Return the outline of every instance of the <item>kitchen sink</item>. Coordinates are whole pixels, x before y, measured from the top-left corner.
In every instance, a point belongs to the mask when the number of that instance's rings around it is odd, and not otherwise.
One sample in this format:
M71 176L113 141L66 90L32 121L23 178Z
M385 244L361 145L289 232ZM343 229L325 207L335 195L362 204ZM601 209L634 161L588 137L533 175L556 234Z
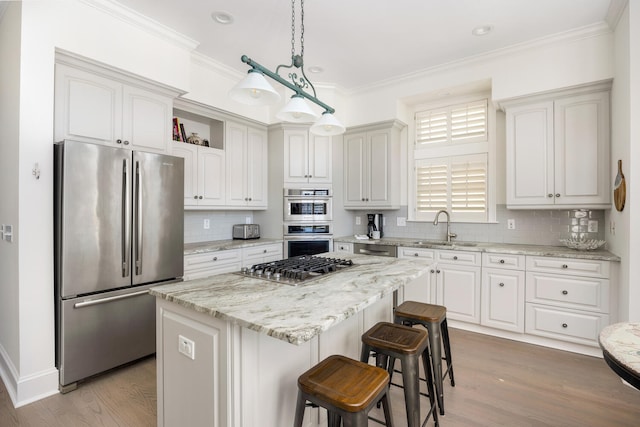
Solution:
M412 242L413 245L436 246L440 246L461 247L473 247L477 246L477 243L471 242L457 242L435 241L431 241L428 240L424 241L416 241Z

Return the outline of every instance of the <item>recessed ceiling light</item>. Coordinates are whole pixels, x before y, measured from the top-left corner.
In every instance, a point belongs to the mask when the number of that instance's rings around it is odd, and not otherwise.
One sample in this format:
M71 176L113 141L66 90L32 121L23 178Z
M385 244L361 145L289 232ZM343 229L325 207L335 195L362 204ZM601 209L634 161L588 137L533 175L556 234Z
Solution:
M474 28L473 27L472 33L473 35L478 36L483 36L488 34L493 30L493 26L489 25L481 25L483 26L478 26Z
M308 66L308 71L312 73L321 73L325 70L322 67L318 66L310 66L309 68Z
M227 25L233 23L234 19L232 15L226 12L216 11L211 14L212 19L218 23L220 24Z

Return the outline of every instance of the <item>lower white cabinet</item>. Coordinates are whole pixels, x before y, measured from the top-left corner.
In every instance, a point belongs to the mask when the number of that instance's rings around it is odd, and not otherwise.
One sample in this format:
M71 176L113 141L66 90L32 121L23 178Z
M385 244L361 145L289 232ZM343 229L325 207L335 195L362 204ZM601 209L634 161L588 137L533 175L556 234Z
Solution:
M218 274L241 271L242 259L240 248L228 250L186 255L184 258L184 280L191 280L210 276Z
M610 323L611 306L610 273L610 262L606 261L542 257L527 257L526 296L526 333L587 345L598 346L598 336L601 329Z
M247 247L242 249L242 267L250 267L257 264L281 260L283 257L283 246L281 242L276 244L269 244Z
M520 333L524 333L525 317L525 255L520 255L484 253L482 260L481 318L481 325Z

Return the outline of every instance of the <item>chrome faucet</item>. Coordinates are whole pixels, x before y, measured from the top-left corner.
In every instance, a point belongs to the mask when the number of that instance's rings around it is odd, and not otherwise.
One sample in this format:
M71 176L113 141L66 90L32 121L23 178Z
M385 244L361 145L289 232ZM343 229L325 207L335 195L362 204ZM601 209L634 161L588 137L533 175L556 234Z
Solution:
M441 210L436 213L436 215L433 223L435 227L436 226L438 225L439 221L438 219L441 213L445 214L447 218L447 242L450 243L452 238L456 238L458 234L452 233L450 231L450 217L449 213L445 210Z

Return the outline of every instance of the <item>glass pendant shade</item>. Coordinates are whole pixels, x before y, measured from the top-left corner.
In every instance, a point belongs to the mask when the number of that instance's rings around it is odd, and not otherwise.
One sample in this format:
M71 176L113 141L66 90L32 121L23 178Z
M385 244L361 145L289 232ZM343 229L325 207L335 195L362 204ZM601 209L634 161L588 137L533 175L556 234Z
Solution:
M321 136L330 136L339 135L345 132L345 127L337 120L333 114L326 112L324 112L320 118L312 125L310 129L311 133Z
M308 123L316 120L318 116L309 106L305 101L302 96L296 94L291 97L290 101L286 104L284 108L277 113L276 117L282 121L298 123Z
M230 97L234 100L247 105L259 106L273 104L280 100L280 96L270 84L266 80L263 74L255 70L249 70L247 76L234 87L229 92Z

